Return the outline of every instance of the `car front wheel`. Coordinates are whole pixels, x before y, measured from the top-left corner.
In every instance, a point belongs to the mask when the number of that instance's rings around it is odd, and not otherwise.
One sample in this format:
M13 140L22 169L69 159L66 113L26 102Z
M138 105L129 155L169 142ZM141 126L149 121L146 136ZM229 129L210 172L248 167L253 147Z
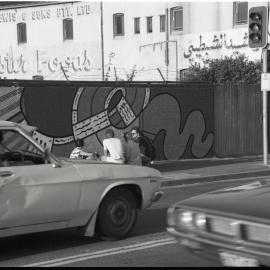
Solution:
M118 240L127 237L132 231L136 223L138 210L136 200L134 196L131 191L125 188L119 188L111 191L106 195L100 206L97 218L96 231L101 238L105 240Z

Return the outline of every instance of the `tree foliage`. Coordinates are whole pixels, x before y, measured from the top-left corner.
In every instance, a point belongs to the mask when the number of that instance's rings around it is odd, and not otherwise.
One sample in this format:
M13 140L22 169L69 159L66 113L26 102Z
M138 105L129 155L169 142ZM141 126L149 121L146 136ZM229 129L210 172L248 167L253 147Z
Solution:
M247 55L238 53L231 56L226 56L222 58L216 59L209 59L205 61L203 66L197 63L193 64L188 70L186 77L186 80L191 81L205 81L215 83L239 82L254 83L259 83L261 76L261 63L259 60L255 61L249 61Z

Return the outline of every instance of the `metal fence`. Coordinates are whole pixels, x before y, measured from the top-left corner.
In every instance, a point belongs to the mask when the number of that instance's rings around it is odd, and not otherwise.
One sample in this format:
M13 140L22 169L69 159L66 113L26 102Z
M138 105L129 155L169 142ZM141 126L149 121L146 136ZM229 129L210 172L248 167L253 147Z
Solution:
M262 132L263 128L262 124L262 96L259 85L255 84L248 84L240 83L238 84L233 83L229 84L224 84L216 85L214 91L214 112L215 118L214 122L215 132L215 152L216 156L221 157L240 156L262 154L263 146L263 139Z

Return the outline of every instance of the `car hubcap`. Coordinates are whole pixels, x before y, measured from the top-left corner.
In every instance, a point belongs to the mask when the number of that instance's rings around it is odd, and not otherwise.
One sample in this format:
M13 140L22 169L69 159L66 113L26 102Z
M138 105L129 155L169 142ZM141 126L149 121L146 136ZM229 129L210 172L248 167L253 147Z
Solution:
M121 201L116 201L112 206L110 212L111 219L114 224L118 226L120 226L125 223L128 217L128 209L126 204Z

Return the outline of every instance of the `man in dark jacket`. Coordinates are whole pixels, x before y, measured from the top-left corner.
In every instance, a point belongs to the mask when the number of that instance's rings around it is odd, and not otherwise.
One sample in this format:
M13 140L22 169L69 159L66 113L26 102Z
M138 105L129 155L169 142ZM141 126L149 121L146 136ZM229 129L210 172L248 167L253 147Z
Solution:
M131 135L133 140L139 144L139 146L142 158L142 165L145 166L149 166L151 161L154 157L153 158L152 148L153 148L149 139L149 138L146 137L138 127L133 127L131 130Z

